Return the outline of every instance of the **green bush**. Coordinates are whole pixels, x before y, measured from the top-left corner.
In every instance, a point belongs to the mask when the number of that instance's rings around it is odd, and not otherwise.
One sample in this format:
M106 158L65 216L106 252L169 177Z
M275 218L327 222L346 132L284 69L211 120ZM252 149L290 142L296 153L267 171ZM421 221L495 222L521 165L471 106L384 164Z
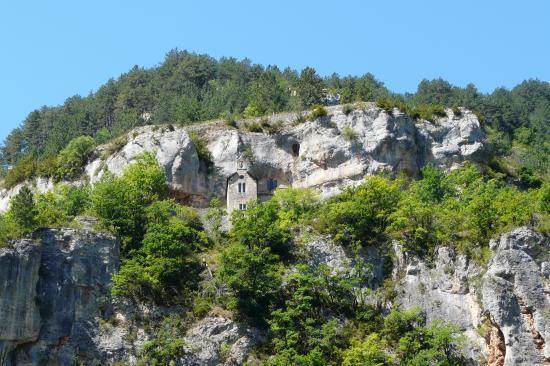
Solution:
M184 347L185 343L184 337L185 333L185 323L178 315L171 315L164 318L161 322L152 339L144 342L139 351L138 366L160 366L171 365L177 361L185 355L185 351Z
M18 184L39 177L43 177L47 178L54 175L57 167L56 162L56 158L52 157L39 159L29 155L21 159L17 164L7 171L2 184L4 188L10 189L14 187Z
M56 181L66 180L73 180L79 177L82 173L85 165L89 160L94 152L95 142L93 138L88 136L80 136L70 141L68 145L62 150L60 152L57 159L57 168L55 176Z
M201 137L194 131L189 131L188 134L190 139L193 143L196 149L199 159L205 163L209 167L213 165L213 158L211 153L208 147L208 143L205 139Z
M313 120L323 117L327 115L327 111L325 107L321 105L314 105L314 106L310 114L308 119Z
M343 104L342 111L346 116L350 114L353 110L354 109L352 105L348 104L345 104L344 106Z
M342 129L341 133L345 140L350 141L356 141L359 137L358 133L350 127L347 126Z
M144 222L145 208L152 203L164 197L168 191L164 169L158 163L153 153L144 153L136 159L136 161L125 169L122 176L117 178L109 174L105 175L103 179L95 185L91 195L91 209L99 218L102 225L121 236L123 244L123 251L127 252L130 248L137 245L143 236L145 228Z
M386 112L391 113L395 108L405 113L406 113L410 112L408 107L405 103L400 100L395 99L388 97L381 97L377 99L376 103L377 107L385 110Z
M250 102L246 108L245 108L243 113L245 117L249 118L254 117L258 117L262 115L263 114L257 104L253 102Z
M8 215L4 214L0 214L0 248L7 246L10 241L20 237L23 233L18 226L14 221L13 218Z
M203 267L195 254L208 247L208 240L197 215L192 209L178 205L172 201L158 201L145 209L146 231L140 246L132 253L132 257L123 263L119 272L113 278L112 292L114 296L124 297L142 301L154 302L160 304L171 304L176 303L189 305L193 292L197 290L199 274Z
M296 125L301 124L307 121L308 117L308 116L302 113L297 113L294 118L293 125Z
M263 129L261 125L256 122L252 122L252 123L246 125L247 130L250 132L254 132L259 133L263 132Z
M388 217L395 209L400 197L400 182L377 176L367 177L364 183L357 187L347 189L340 195L328 202L320 211L320 216L316 226L322 231L331 234L337 242L347 246L357 246L383 243L385 231L390 222Z
M124 134L112 140L108 143L103 151L102 156L104 159L122 150L126 144L127 144L129 139L127 134Z
M36 204L37 212L36 219L41 227L68 225L77 215L83 214L90 206L90 191L89 187L76 187L64 184L58 184L51 190L36 196Z
M238 128L236 119L231 115L226 115L228 116L224 117L224 123L228 126L232 128Z
M36 217L37 211L33 192L27 186L23 186L15 196L11 199L8 214L19 229L21 233L28 233L36 229L37 225Z

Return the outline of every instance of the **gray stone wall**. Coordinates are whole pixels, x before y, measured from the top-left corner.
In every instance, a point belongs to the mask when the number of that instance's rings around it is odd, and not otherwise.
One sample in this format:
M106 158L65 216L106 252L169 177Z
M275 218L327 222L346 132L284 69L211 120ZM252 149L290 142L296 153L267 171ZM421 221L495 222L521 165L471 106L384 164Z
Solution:
M251 201L255 201L257 198L257 184L255 179L247 173L243 173L239 172L231 177L228 182L227 193L227 211L229 215L233 210L239 209L241 204L249 205ZM244 192L239 192L239 183L244 183L246 188Z

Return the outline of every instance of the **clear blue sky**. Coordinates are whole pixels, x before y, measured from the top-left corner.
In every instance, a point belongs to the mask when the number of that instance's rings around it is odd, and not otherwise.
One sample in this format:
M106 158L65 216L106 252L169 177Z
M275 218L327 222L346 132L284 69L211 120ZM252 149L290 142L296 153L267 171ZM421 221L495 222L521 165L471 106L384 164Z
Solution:
M13 128L19 125L29 112L43 105L57 105L73 94L87 95L111 77L116 77L134 65L153 66L162 61L166 52L174 47L217 56L247 57L257 63L301 68L307 65L313 66L323 75L335 71L342 75L371 72L391 89L399 92L414 91L420 79L441 77L461 86L473 81L481 91L490 91L499 86L511 87L527 78L550 80L550 0L478 0L322 1L248 1L138 1L0 0L0 141Z

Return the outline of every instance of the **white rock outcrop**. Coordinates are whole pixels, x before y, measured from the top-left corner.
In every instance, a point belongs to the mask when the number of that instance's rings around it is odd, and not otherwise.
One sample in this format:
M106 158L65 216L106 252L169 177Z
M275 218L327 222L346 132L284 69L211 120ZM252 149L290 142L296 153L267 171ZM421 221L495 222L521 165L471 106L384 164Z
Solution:
M146 126L129 133L128 142L121 149L105 159L98 159L90 163L86 170L91 182L96 182L106 170L118 174L138 155L145 151L155 151L158 160L165 168L168 180L175 195L183 201L198 206L205 205L211 196L225 197L225 188L228 177L236 171L236 158L246 151L253 160L250 170L255 177L276 178L280 184L296 187L317 187L327 195L345 185L357 183L366 175L382 171L403 171L411 175L417 175L421 167L429 163L445 168L450 168L467 160L478 160L483 154L484 133L475 115L465 110L457 117L449 109L447 117L439 118L434 122L415 122L408 116L395 109L391 114L379 108L357 109L346 115L340 107L327 107L328 116L293 126L293 115L273 116L269 123L275 123L279 117L283 118L281 131L273 134L248 132L243 129L229 128L221 122L198 125L190 127L206 140L211 153L213 166L209 168L198 156L194 145L184 128ZM342 131L353 131L351 138L347 135Z
M429 321L438 320L455 324L464 332L468 339L465 351L472 364L486 364L490 366L526 365L550 365L550 276L545 272L550 259L550 239L530 228L522 227L503 235L500 239L490 242L494 255L485 270L462 255L457 255L448 248L440 248L431 265L402 253L397 246L394 279L399 280L397 301L403 308L420 307Z
M187 128L168 126L148 126L137 128L127 134L127 142L116 151L107 156L107 146L99 147L95 159L84 169L90 182L97 182L107 170L117 175L140 154L146 151L154 151L159 162L165 169L173 195L182 202L199 207L205 207L211 197L225 198L227 178L236 171L236 159L246 151L253 161L250 170L256 178L274 178L281 184L294 187L316 187L325 195L333 194L346 185L355 184L367 176L381 171L402 172L417 176L420 168L429 163L447 169L468 160L480 161L484 153L484 133L476 116L464 108L458 117L448 108L446 117L437 117L436 122L415 121L395 108L391 113L374 106L364 109L356 109L346 115L340 106L327 107L327 116L299 124L294 124L295 114L274 115L268 119L271 124L281 122L281 130L274 134L247 132L243 122L240 129L231 128L220 121L195 125ZM186 129L196 131L207 143L212 156L212 166L201 161ZM0 190L0 211L7 210L10 198L18 192L19 186L9 190ZM33 183L40 192L51 188L51 182L40 180Z

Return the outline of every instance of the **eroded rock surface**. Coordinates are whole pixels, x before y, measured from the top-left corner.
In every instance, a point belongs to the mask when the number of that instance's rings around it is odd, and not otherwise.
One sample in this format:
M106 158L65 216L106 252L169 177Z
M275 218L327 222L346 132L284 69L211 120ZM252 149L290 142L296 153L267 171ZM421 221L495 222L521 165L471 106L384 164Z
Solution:
M44 230L36 233L37 241L23 240L15 242L11 248L0 250L0 315L3 323L0 332L0 343L9 344L1 353L0 365L72 365L77 360L88 360L97 356L93 336L97 328L97 319L102 316L102 300L108 295L110 279L118 267L118 240L112 236L86 230L61 229L59 230Z
M404 308L419 307L425 312L428 321L437 320L457 324L467 337L466 355L473 364L487 364L492 366L515 365L546 365L550 363L548 342L550 334L550 282L545 270L548 266L550 244L548 238L528 228L520 228L502 236L500 240L490 242L494 255L486 269L466 260L466 256L458 255L448 248L440 248L431 265L402 253L396 245L396 266L393 277L399 281L397 302Z
M260 340L260 335L258 331L253 328L241 325L230 319L222 317L206 317L189 330L184 338L187 343L184 347L186 351L186 356L178 363L184 366L190 366L241 365L247 360L250 353Z
M420 168L429 163L448 169L467 160L480 161L484 153L484 133L475 114L463 109L458 117L448 108L446 117L437 117L436 122L416 121L396 109L389 113L373 105L364 109L356 109L345 115L341 106L327 107L328 116L294 125L295 114L284 114L271 116L268 121L273 124L281 122L281 130L274 134L248 132L242 123L240 129L228 127L222 121L191 126L187 128L172 126L147 126L138 128L127 133L127 141L114 149L107 146L98 147L97 158L85 167L86 175L92 183L98 181L107 170L117 175L140 154L146 151L154 151L158 161L165 169L173 196L184 203L199 207L205 207L211 197L216 196L224 201L227 178L236 171L237 158L247 151L253 161L250 171L257 178L274 178L281 185L297 187L317 187L325 196L337 193L343 186L360 182L364 176L383 171L403 171L411 175L417 175ZM206 140L212 156L212 166L199 158L196 148L189 136L187 129L193 130ZM8 190L0 190L0 211L7 210L10 198L19 191L20 185ZM41 191L51 189L52 182L44 180L29 183ZM353 130L355 137L350 139L342 133L346 130Z
M550 241L540 234L526 228L520 228L502 236L499 241L493 241L492 246L495 251L495 256L491 259L488 270L483 279L483 305L495 326L499 329L504 338L505 346L504 365L550 365L550 296L550 282L542 273L542 264L547 265L550 254Z
M37 339L40 329L41 319L38 307L36 290L41 259L41 247L37 242L30 240L22 240L13 247L0 249L0 365L6 360L13 349L17 344Z

